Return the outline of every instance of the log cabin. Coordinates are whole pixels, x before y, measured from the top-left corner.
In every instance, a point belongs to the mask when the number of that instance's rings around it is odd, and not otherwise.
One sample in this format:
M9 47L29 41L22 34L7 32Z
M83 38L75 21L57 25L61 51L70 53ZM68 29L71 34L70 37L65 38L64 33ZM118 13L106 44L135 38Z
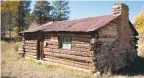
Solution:
M35 28L21 32L21 33L23 37L23 53L24 57L29 57L33 58L37 60L41 60L45 62L52 62L60 64L68 65L69 66L81 68L93 71L100 71L109 70L116 71L119 69L131 64L136 59L137 55L137 40L136 35L137 37L138 33L132 24L129 19L129 9L127 5L123 3L117 3L112 6L112 14L86 18L81 19L71 20L59 21L51 23L47 23Z

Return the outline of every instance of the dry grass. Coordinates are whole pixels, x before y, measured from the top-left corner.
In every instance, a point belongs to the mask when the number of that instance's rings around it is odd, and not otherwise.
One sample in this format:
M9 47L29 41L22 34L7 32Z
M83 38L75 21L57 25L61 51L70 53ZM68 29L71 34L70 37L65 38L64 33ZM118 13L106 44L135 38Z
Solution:
M1 42L2 47L1 51L2 49L2 56L1 61L2 67L1 65L2 71L1 73L3 78L6 77L4 78L9 78L13 77L18 78L95 78L97 77L92 74L86 73L77 71L63 67L52 65L44 65L40 63L37 63L30 59L24 59L18 56L17 52L14 48L14 47L16 43L12 42L11 43ZM123 76L119 75L117 76L107 75L103 75L103 77L102 78L128 78L131 76ZM131 78L144 78L141 76L134 76ZM18 42L17 44L19 44Z
M43 65L39 63L40 64L38 64L32 60L29 59L29 60L24 59L18 56L17 52L14 48L14 47L16 43L11 43L1 42L2 46L2 77L10 77L25 78L25 77L28 78L90 78L90 77L92 78L93 75L89 74L86 75L86 73L78 72L74 70L70 69L68 70L67 68L51 65Z
M138 42L138 56L144 57L144 39L140 38Z

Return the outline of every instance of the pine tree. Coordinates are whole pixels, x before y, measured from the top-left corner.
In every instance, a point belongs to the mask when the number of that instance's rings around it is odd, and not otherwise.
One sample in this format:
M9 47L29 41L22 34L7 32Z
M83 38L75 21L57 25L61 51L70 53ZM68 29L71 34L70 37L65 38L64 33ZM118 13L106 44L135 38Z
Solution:
M29 20L30 14L30 9L31 11L30 7L31 1L21 1L19 2L18 13L18 17L19 29L19 33L22 29L23 32L25 26L28 26L30 24ZM28 28L29 27L27 27L27 28Z
M18 27L19 29L19 33L22 29L23 31L24 26L28 26L29 22L28 18L29 20L30 10L30 5L31 1L4 1L3 0L1 9L2 13L1 11L2 15L2 27L3 31L2 29L2 34L5 34L5 31L9 31L9 33L10 31L9 36L11 36L11 32L14 26L20 26ZM20 28L21 26L21 30Z
M36 1L36 3L34 7L34 11L32 12L33 16L37 23L41 25L42 24L50 20L52 20L50 14L51 7L49 2L47 1Z
M52 15L55 20L59 20L60 21L69 19L68 13L69 15L70 11L69 12L70 6L69 8L68 3L70 2L61 0L59 1L53 1L52 4L53 6Z

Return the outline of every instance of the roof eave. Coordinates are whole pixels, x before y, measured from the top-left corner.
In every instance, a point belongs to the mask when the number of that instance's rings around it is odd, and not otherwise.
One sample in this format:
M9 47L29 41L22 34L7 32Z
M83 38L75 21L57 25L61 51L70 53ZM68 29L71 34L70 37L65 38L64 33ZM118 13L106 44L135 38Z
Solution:
M139 35L139 34L135 28L134 27L130 20L129 19L129 23L132 29L133 31L134 29L134 34L132 35L137 36Z

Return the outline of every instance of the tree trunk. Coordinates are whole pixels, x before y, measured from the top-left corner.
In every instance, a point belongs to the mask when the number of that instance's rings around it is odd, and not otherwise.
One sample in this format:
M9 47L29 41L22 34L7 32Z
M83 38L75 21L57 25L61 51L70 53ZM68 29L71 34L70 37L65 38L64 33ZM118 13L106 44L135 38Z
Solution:
M9 37L11 37L11 30L9 30Z
M19 15L18 20L18 26L19 24L18 28L18 32L22 31L20 30L21 20L20 21L21 13L20 15L21 11L21 6L19 5L18 9L19 7L18 17Z
M24 10L24 6L22 6L21 11L21 16L22 14L21 18L21 22L22 32L24 29L24 15L25 17L24 12L25 14ZM22 5L23 5L23 4L22 3Z
M42 22L42 13L40 11L40 26Z
M9 13L9 35L11 38L11 13Z

